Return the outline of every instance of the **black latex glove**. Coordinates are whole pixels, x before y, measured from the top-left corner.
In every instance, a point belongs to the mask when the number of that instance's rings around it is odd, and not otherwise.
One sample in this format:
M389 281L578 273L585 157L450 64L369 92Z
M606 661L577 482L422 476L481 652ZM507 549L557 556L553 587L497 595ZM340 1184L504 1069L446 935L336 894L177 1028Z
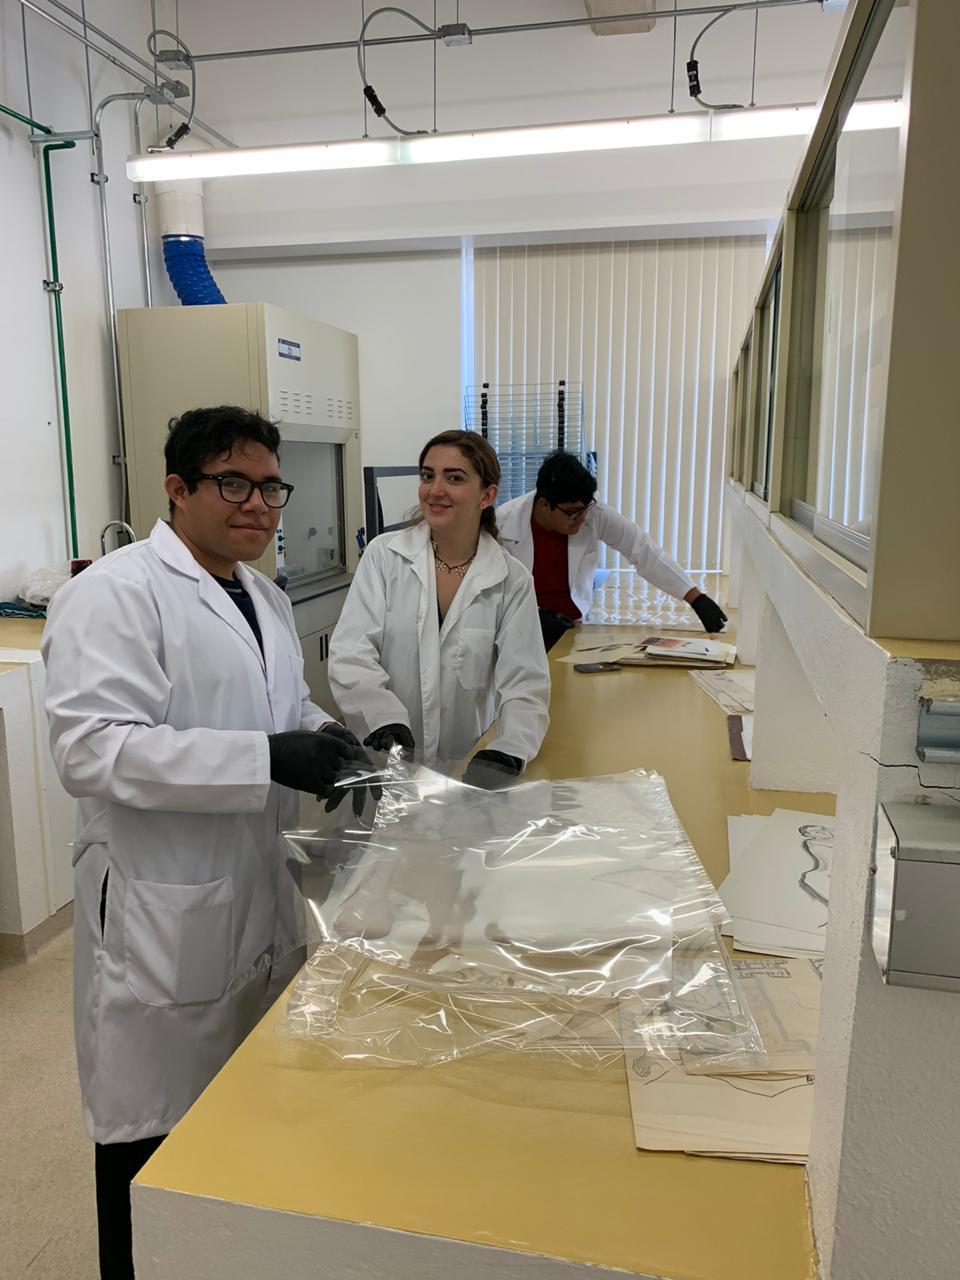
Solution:
M490 790L509 785L522 772L523 762L519 759L502 752L494 750L481 750L471 759L463 777L464 784Z
M270 755L270 775L272 780L290 788L315 794L320 799L332 797L338 805L349 788L335 788L338 778L358 762L358 755L363 756L362 748L352 734L348 734L349 741L334 733L297 730L268 736Z
M325 805L325 812L331 812L338 808L348 791L352 793L352 802L354 814L358 819L361 817L368 793L376 805L382 797L382 788L374 782L361 781L356 783L335 786ZM376 767L363 748L359 740L350 730L335 722L330 722L322 728L321 732L336 737L350 753L350 760L352 764L347 771L369 769L372 773Z
M576 624L565 614L551 610L540 608L538 610L544 645L547 652L552 648L565 632Z
M406 725L394 723L380 727L369 734L364 740L364 745L375 751L382 752L388 752L395 745L399 745L404 753L412 753L415 748L415 740L411 731Z
M709 633L714 633L722 631L725 624L728 620L727 616L713 599L702 593L691 602L691 606L698 616L705 630Z

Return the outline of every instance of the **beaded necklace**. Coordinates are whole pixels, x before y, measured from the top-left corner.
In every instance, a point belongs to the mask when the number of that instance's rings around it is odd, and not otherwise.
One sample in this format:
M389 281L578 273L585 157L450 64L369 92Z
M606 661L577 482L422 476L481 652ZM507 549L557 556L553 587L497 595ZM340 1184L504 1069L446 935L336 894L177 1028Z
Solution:
M476 556L476 551L464 562L458 565L449 565L440 557L437 539L431 538L436 567L449 573L455 573L462 579L465 575L470 565Z

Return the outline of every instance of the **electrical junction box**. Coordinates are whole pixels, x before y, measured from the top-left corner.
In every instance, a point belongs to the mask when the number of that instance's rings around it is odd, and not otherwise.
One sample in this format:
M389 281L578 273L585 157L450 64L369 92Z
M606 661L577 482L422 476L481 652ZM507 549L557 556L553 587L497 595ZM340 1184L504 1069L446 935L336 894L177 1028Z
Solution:
M874 858L875 876L872 915L872 946L885 983L960 992L960 807L896 802L879 806Z

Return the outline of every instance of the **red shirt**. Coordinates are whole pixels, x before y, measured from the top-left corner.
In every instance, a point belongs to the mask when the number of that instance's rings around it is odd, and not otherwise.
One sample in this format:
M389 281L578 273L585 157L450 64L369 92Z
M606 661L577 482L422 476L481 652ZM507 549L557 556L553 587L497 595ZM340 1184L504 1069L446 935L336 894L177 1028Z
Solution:
M572 600L569 588L568 553L569 540L568 536L544 529L537 522L534 516L530 516L534 550L533 574L538 606L544 609L562 613L575 622L581 618L580 612Z

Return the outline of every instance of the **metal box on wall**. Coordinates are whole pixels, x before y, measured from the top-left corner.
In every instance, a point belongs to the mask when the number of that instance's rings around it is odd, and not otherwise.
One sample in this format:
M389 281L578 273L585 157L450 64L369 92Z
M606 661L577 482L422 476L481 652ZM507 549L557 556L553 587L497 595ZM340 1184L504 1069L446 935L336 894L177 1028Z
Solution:
M960 807L896 802L879 806L875 850L875 878L872 911L872 946L885 981L889 984L960 991Z

